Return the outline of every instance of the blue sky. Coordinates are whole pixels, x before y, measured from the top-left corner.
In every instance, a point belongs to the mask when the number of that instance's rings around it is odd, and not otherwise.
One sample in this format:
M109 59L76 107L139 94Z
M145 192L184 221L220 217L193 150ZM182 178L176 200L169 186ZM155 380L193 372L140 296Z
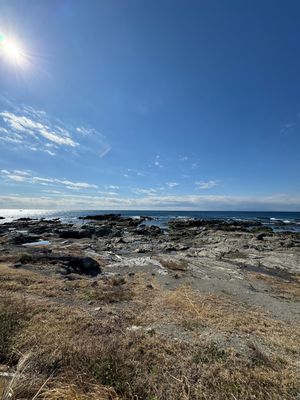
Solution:
M300 1L254 0L161 1L135 0L51 0L0 0L0 36L19 46L21 61L9 58L0 42L0 208L173 209L225 210L300 210L300 27Z

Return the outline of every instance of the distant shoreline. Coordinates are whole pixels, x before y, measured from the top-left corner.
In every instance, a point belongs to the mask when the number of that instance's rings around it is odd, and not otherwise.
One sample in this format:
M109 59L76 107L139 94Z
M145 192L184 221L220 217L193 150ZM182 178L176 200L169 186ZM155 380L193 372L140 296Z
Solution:
M87 215L91 215L115 213L125 217L132 217L147 216L153 219L149 224L165 227L170 219L175 218L215 219L228 220L248 220L259 221L264 225L270 227L274 230L281 231L287 231L300 232L300 212L284 211L211 211L171 210L173 211L165 210L46 210L28 209L24 210L16 209L0 209L0 217L4 217L4 219L0 219L0 223L10 222L19 218L29 218L38 219L42 218L49 219L58 218L63 221L69 223L81 223L79 217Z

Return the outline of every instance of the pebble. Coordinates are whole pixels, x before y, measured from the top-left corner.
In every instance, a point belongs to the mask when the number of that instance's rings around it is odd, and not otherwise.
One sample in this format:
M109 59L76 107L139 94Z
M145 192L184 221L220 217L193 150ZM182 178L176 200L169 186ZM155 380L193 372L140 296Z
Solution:
M147 284L146 288L147 287L149 289L153 289L154 288L152 284Z

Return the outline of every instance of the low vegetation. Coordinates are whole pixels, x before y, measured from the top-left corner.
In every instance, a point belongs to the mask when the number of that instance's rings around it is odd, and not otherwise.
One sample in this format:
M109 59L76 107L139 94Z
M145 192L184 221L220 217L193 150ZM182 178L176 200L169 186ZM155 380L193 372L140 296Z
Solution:
M84 278L67 281L42 276L29 271L12 269L2 264L0 284L0 356L9 373L0 386L2 400L14 399L75 400L192 400L196 399L235 400L282 400L297 399L299 376L297 372L298 343L300 338L299 328L292 325L287 326L258 310L252 310L236 303L231 296L216 296L199 293L186 286L171 290L163 289L153 278L151 282L141 274L129 279L115 278L93 280Z
M264 274L254 273L249 273L250 277L255 280L261 281L268 284L272 289L274 295L290 300L295 301L300 301L300 280L299 276L291 276L289 280L284 280L277 277L269 276Z

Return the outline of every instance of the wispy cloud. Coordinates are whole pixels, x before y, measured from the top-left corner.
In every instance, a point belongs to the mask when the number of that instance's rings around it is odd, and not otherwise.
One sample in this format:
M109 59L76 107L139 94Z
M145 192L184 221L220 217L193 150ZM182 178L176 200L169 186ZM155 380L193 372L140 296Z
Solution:
M18 170L14 170L15 173L19 175L28 176L32 175L31 174L31 171Z
M18 182L22 182L27 180L28 178L22 175L12 174L14 173L7 175L6 175L8 179Z
M144 188L135 188L137 189L133 189L133 193L140 195L140 194L150 196L155 196L157 194L157 190L153 188L146 189Z
M188 156L179 156L179 161L187 161L188 160Z
M35 176L34 174L27 171L19 171L15 170L11 171L5 170L0 170L0 175L4 180L9 181L24 183L35 185L50 186L60 186L66 189L76 190L93 189L98 189L98 186L94 184L85 182L76 182L65 179L60 179L48 177L43 177Z
M105 188L109 189L116 190L120 189L120 187L116 185L106 185Z
M167 182L166 184L169 188L173 188L180 185L178 184L180 183L174 182Z
M99 191L96 193L98 193L103 196L118 196L118 193L117 192L109 191Z
M289 123L282 124L280 130L280 134L285 134L292 130L295 126L296 124L292 122L287 122Z
M61 191L53 190L43 190L44 193L57 195L58 194L62 194L62 192Z
M90 184L85 182L74 182L67 180L60 180L56 179L55 182L59 183L66 186L68 188L77 189L75 190L82 189L97 189L98 187L98 186L94 184Z
M97 130L93 128L82 126L77 127L71 124L65 123L60 120L49 115L44 111L37 110L31 107L25 106L16 106L9 102L4 101L0 97L0 139L9 149L14 150L19 147L26 151L42 152L52 157L66 154L66 152L71 153L73 157L84 157L93 155L102 158L110 152L111 148L104 135Z
M154 163L154 166L161 168L163 167L163 166L160 161L160 156L158 155L156 155Z
M211 189L219 185L219 181L214 180L210 180L208 181L196 181L195 184L197 187L198 188L204 190Z
M95 130L91 128L82 127L82 126L80 127L76 127L76 131L81 134L84 135L88 135L92 133L95 133Z
M130 168L127 169L128 174L129 174L133 176L137 176L139 177L144 176L144 173L136 169Z
M42 137L47 141L52 142L59 146L66 146L75 147L80 145L72 139L69 134L66 130L48 126L47 124L39 122L40 120L40 116L38 121L23 115L18 115L11 112L6 111L0 113L0 116L6 125L12 130L16 132L20 132L24 135L28 135L30 136L38 141ZM37 114L32 113L32 117L37 118Z

